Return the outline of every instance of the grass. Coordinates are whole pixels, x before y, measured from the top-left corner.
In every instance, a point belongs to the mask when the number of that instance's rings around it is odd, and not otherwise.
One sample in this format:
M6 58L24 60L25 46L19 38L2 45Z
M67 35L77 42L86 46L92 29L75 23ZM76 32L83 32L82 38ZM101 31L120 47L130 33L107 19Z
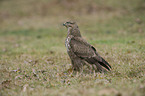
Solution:
M83 0L79 0L76 7L75 6L76 0L69 1L63 0L62 1L56 0L44 0L36 2L36 0L24 0L26 1L15 0L16 2L9 0L1 0L0 3L0 46L0 95L3 96L50 96L94 96L99 95L116 96L144 96L145 94L145 33L145 13L143 12L145 8L143 0L132 0L130 3L130 0L120 0L116 1L112 0L106 1L96 0L89 2L89 0L83 3ZM70 60L67 54L66 49L64 44L67 31L61 24L69 19L77 21L81 32L84 38L97 49L98 53L110 63L112 67L112 71L105 74L96 72L91 73L88 67L84 65L84 71L79 73L75 72L71 73L72 72L71 67Z

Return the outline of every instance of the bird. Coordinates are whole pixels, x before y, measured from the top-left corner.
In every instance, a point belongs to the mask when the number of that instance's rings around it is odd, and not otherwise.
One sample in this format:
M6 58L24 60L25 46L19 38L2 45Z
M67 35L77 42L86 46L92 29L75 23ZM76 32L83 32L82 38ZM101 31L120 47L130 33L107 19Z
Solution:
M65 40L65 46L67 50L67 52L71 60L72 68L72 69L76 71L80 71L84 65L89 64L96 67L97 69L97 71L102 72L111 71L111 65L104 59L99 55L95 48L84 39L83 38L81 34L78 26L76 22L72 21L66 21L68 22L64 22L63 25L64 26L67 28L67 36Z

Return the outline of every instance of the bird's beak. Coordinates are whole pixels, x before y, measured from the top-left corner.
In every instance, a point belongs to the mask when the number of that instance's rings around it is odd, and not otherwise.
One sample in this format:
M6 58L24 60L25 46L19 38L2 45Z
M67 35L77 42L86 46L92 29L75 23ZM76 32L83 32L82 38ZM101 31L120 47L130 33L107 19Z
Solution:
M65 22L64 24L63 22L63 26L66 26Z

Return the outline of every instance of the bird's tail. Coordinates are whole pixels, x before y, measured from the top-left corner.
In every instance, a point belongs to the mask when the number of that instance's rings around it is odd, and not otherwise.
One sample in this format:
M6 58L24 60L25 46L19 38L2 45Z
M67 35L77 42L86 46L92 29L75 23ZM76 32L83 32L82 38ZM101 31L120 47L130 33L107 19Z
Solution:
M106 61L102 58L102 61L98 61L96 64L97 67L99 71L105 71L103 70L107 71L111 71L111 65Z

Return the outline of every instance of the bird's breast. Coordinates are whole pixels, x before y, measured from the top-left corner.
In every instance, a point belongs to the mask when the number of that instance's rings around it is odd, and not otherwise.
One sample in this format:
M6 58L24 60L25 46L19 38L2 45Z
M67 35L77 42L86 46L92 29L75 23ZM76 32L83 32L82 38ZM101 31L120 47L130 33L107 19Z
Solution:
M70 51L70 44L69 43L71 39L70 37L67 37L65 41L65 45L67 49L67 51Z

